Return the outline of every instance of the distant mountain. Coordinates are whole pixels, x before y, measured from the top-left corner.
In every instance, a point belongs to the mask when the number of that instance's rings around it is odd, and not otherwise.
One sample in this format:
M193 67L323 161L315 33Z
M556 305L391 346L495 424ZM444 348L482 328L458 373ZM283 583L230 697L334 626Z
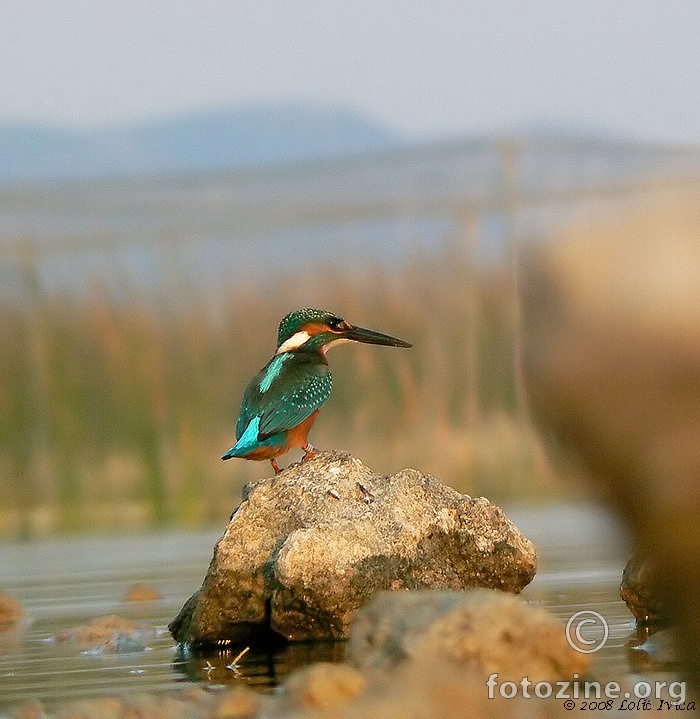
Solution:
M397 134L355 112L345 109L312 107L299 104L288 104L283 106L264 105L235 110L205 112L145 123L94 130L67 129L19 124L0 126L0 182L58 179L101 178L118 175L203 171L252 167L286 162L334 158L346 155L386 149L403 143Z

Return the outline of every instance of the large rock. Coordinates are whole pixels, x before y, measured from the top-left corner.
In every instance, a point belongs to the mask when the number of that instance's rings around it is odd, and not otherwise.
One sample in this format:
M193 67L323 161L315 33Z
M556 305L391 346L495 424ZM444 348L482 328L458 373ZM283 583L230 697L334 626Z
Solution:
M177 641L194 644L255 642L266 629L293 640L346 638L352 614L380 591L427 588L453 591L483 586L518 593L532 580L536 570L536 551L498 507L484 498L470 498L411 468L388 477L373 472L349 454L330 451L293 465L279 475L247 485L242 500L217 546L202 588L187 602L169 627Z

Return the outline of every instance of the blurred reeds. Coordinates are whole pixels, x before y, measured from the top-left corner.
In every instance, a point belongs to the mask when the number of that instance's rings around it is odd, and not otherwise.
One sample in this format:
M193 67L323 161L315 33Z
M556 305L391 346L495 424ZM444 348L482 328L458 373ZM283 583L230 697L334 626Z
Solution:
M415 343L410 351L360 345L333 350L329 358L335 379L333 394L311 434L316 447L349 450L377 471L392 472L411 465L431 473L460 490L497 499L552 492L552 478L542 467L537 439L517 407L513 365L512 290L507 272L497 270L474 275L464 255L452 247L432 256L417 255L391 270L320 267L278 278L266 284L237 283L217 298L188 286L176 288L177 304L133 290L118 299L97 288L86 296L37 292L30 303L3 301L0 310L0 536L27 536L54 531L113 530L172 524L195 526L224 521L238 502L242 483L270 473L269 464L239 461L223 463L218 457L232 444L240 397L248 381L273 353L279 319L292 308L317 305L341 314L352 322L393 334ZM299 458L291 452L281 464Z
M545 239L552 229L611 214L634 216L656 191L675 192L698 181L698 148L668 148L627 143L548 138L503 138L417 147L353 160L202 176L142 177L0 189L0 213L4 218L0 256L0 537L80 530L114 530L171 525L199 526L225 521L239 500L243 482L271 473L269 464L218 460L232 443L240 398L248 381L273 353L278 320L294 307L325 307L358 323L414 342L411 351L355 345L331 352L335 391L310 435L316 447L347 449L377 471L391 472L414 465L462 491L494 499L545 497L565 491L550 471L526 412L518 366L519 326L516 239ZM404 256L413 239L426 250ZM72 291L50 290L53 277ZM318 264L318 251L333 264Z

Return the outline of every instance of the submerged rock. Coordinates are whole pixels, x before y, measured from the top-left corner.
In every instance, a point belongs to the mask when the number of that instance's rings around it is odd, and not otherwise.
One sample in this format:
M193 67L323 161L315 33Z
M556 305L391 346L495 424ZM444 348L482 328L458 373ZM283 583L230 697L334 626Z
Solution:
M152 638L153 630L116 615L107 615L95 618L84 624L75 626L62 631L53 636L53 642L66 642L76 645L88 654L115 654L139 652L144 651L148 648L144 642L148 638Z
M136 603L146 603L158 601L162 599L162 594L154 585L146 583L136 583L129 588L122 600L123 602Z
M242 499L216 549L202 588L188 600L169 628L177 641L194 644L244 643L257 639L262 631L269 630L292 640L346 638L352 615L380 591L415 589L462 590L481 586L519 593L534 577L537 563L535 549L496 505L483 498L471 498L412 468L390 476L375 474L348 453L326 452L292 466L279 475L247 485Z

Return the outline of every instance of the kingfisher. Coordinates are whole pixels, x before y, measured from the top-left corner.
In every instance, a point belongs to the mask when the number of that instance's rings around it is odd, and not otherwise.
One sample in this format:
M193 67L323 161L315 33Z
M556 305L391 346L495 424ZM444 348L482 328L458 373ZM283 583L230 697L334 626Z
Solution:
M251 381L245 390L236 427L236 444L220 458L226 460L236 457L252 460L269 460L276 475L281 471L275 458L296 446L304 451L303 461L319 451L308 442L308 434L321 408L331 396L332 379L326 355L329 347L350 341L389 346L409 348L411 344L391 336L349 324L341 317L327 311L308 308L291 312L282 319L279 325L276 353Z

